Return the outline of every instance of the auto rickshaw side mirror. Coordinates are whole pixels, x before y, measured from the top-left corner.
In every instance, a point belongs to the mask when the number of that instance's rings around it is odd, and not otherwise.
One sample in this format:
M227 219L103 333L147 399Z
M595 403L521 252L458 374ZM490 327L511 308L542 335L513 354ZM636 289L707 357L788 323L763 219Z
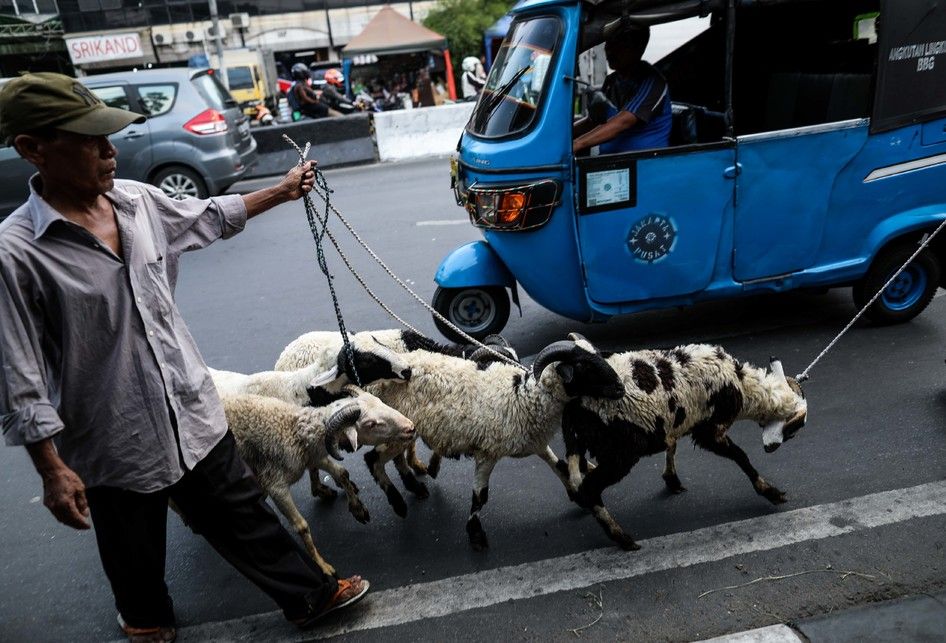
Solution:
M588 115L590 120L594 123L599 125L605 123L609 117L609 112L617 112L616 108L601 90L594 90L590 95L588 102Z

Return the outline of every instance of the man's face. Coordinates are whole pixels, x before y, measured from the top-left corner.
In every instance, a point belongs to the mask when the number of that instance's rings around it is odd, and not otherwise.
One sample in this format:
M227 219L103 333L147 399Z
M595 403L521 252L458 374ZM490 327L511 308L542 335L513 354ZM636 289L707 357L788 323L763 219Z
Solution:
M626 73L630 71L636 63L640 61L640 56L635 54L637 47L635 43L627 42L610 41L605 44L605 52L608 65L613 69L621 73Z
M103 194L113 188L115 175L117 150L105 136L89 136L58 130L56 136L49 139L37 138L32 136L17 137L17 146L23 156L40 170L46 180L55 182L60 186L69 188L81 194Z

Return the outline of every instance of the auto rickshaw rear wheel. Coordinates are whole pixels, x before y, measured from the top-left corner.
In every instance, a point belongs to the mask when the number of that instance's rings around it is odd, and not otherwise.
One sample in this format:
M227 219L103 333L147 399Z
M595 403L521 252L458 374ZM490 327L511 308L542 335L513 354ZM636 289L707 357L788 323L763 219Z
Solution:
M866 312L866 316L876 323L883 325L901 323L911 320L926 308L935 294L940 282L941 268L934 254L928 249L924 249L882 293ZM858 308L863 307L909 258L917 249L916 243L905 243L892 246L882 251L874 261L865 276L853 286L854 302Z
M499 333L504 327L509 318L510 310L509 298L505 288L500 286L475 286L460 288L446 288L438 287L434 295L432 305L434 309L453 324L469 335L480 341L490 334ZM451 341L462 343L466 340L434 316L435 324L440 332Z

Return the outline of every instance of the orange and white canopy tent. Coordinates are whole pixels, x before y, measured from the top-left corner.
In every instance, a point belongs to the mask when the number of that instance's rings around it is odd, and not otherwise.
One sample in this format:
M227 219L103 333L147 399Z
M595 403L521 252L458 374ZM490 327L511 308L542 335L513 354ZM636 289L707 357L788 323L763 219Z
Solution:
M445 37L409 19L388 6L384 6L357 36L356 36L341 50L346 59L356 55L370 54L381 55L402 54L438 50L442 51L444 56L449 95L451 99L456 99L456 91L450 54Z

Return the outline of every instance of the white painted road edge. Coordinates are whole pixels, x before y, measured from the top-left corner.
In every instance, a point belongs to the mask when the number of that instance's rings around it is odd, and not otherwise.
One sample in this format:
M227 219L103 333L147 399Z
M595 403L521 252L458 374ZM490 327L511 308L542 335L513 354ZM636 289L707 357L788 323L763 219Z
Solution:
M678 569L805 542L825 539L920 518L946 514L946 480L904 489L887 491L837 502L793 510L640 541L642 550L628 553L612 547L386 590L370 594L360 606L351 608L319 628L301 633L284 621L279 611L183 628L178 632L180 641L300 641L404 624L489 606L513 600L521 600L672 569Z
M697 642L698 643L800 643L804 640L799 636L789 627L785 625L774 625L770 626L722 636Z

